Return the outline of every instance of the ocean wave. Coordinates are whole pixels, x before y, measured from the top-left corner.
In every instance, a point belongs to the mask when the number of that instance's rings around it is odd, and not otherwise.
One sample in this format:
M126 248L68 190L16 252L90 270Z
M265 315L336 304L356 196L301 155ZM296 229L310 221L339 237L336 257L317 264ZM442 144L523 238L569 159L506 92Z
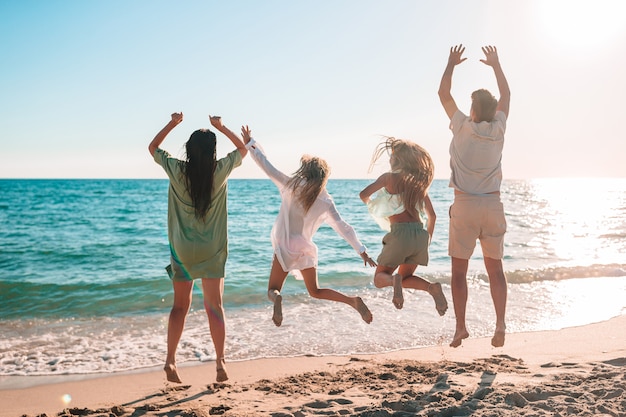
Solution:
M114 371L159 364L165 354L165 330L173 296L172 286L163 268L169 261L167 234L167 180L16 180L4 181L0 204L0 292L0 373L49 374ZM271 322L271 305L267 299L267 285L273 253L269 235L279 207L280 195L271 180L229 180L229 255L226 269L224 303L228 319L228 360L295 354L304 350L317 355L407 348L436 343L455 329L452 307L443 319L436 313L431 297L423 291L406 290L404 310L398 311L391 304L391 288L378 289L373 286L374 268L365 267L353 249L330 227L323 225L314 238L319 250L319 285L363 298L376 316L372 325L364 325L351 307L310 298L303 282L288 278L283 288L285 322L278 330ZM510 286L507 310L507 328L514 332L582 324L616 315L624 308L626 261L625 182L597 181L589 188L596 196L555 192L565 187L579 188L575 181L504 181L502 199L508 216L504 265ZM429 192L438 218L431 246L429 265L416 269L416 275L441 283L450 303L450 260L448 253L448 209L454 196L446 180L435 180ZM342 216L355 230L374 258L381 252L383 233L373 221L357 195L369 180L331 180L327 186ZM493 332L493 307L481 251L477 244L468 273L468 321L473 338ZM190 318L181 345L181 362L212 357L200 282L196 282Z
M168 310L171 305L171 285L167 279L149 281L141 280L104 283L82 282L67 284L58 284L31 282L0 281L0 292L4 301L0 304L0 316L4 319L29 319L41 317L56 318L114 316L138 314L148 314L152 312Z

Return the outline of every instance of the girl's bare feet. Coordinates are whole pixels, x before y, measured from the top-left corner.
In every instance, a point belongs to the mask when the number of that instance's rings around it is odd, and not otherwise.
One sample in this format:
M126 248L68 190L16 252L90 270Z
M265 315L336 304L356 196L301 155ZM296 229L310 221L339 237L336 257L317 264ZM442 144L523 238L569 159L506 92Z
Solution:
M225 359L226 358L222 357L217 359L216 364L216 370L217 372L216 377L216 381L219 382L223 382L228 380L228 376L225 367Z
M440 283L430 283L428 287L428 291L434 299L436 305L436 309L441 317L446 313L448 308L448 304L444 294Z
M368 324L372 322L373 318L372 314L369 309L360 297L356 297L356 303L355 307L356 309L360 314L363 320Z
M166 377L168 381L176 383L182 383L182 381L179 376L177 372L176 365L174 364L167 364L164 366L164 370L166 373Z
M273 313L272 320L277 327L281 326L283 318L282 313L282 295L279 294L275 296L273 308Z
M400 274L396 274L392 276L393 284L393 296L392 301L394 305L397 309L402 309L404 300L403 295L402 282L403 278Z

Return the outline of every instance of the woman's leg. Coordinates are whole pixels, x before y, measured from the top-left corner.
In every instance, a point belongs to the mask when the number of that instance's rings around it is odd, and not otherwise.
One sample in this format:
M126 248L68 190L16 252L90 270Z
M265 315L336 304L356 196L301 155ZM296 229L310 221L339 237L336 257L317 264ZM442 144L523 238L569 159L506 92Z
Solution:
M444 294L443 293L440 283L432 283L414 274L414 273L418 265L410 264L401 264L398 270L398 274L402 277L402 286L405 288L409 288L426 291L433 297L437 311L440 316L444 315L448 308L448 304Z
M288 273L283 270L275 255L274 254L268 285L268 298L273 304L273 315L272 320L276 326L281 326L283 318L282 313L282 296L280 292L281 291Z
M399 274L393 274L397 267L390 267L379 264L376 269L374 280L374 283L377 288L382 288L392 286L393 288L393 293L392 302L397 309L402 309L404 301L402 287L402 276Z
M359 312L364 321L369 324L373 318L371 313L360 297L350 297L331 289L319 288L316 268L309 268L301 270L306 287L310 295L314 298L340 302L350 305Z
M217 382L227 381L228 377L225 368L225 360L224 356L225 342L225 316L222 302L222 298L224 286L224 278L206 278L202 280L204 301L204 305L208 318L211 336L214 346L216 354Z
M167 380L171 382L182 383L176 369L176 361L175 357L178 344L181 338L185 323L186 317L191 305L193 285L193 281L173 281L174 299L173 305L169 317L167 340L167 355L164 369L166 372Z

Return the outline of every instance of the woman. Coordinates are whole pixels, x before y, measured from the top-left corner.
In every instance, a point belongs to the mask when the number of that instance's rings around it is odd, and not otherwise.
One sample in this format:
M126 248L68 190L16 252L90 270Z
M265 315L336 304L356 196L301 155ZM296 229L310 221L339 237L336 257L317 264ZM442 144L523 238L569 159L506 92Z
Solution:
M390 171L383 174L376 180L361 191L360 197L367 205L370 213L384 230L388 232L383 239L383 249L377 260L378 264L373 281L377 288L393 286L393 305L400 310L404 305L403 287L426 291L433 297L438 313L443 316L447 309L447 302L439 283L431 283L420 277L414 275L417 265L428 265L428 249L434 231L436 216L427 191L433 179L434 167L431 157L425 149L412 142L390 137L380 144L374 153L370 169L385 152L390 154ZM426 230L421 215L424 210L428 221Z
M357 251L366 265L376 265L366 252L366 248L359 240L353 228L342 219L326 189L326 185L330 171L326 162L318 157L306 156L301 157L301 166L292 176L288 176L277 169L268 161L262 149L250 135L250 130L246 126L241 133L253 159L257 164L279 188L281 195L281 205L278 216L271 233L271 237L274 253L268 286L268 297L274 306L272 320L276 326L282 325L282 296L280 292L289 272L293 271L297 278L304 280L307 290L312 297L344 303L354 308L368 325L373 319L371 312L360 297L350 297L331 289L319 288L317 274L317 248L311 239L323 222L327 223Z
M186 161L178 160L159 147L171 130L183 121L183 113L173 113L169 122L155 137L149 145L149 152L157 163L163 167L170 180L168 203L168 237L171 255L171 264L166 268L173 284L174 300L169 318L167 341L167 356L164 368L168 381L182 383L177 371L175 357L177 348L191 304L194 280L201 277L205 310L208 316L210 331L216 354L217 382L227 381L224 353L225 335L224 310L222 304L222 297L224 286L224 272L227 255L227 179L232 170L240 165L247 152L242 140L222 124L219 116L209 117L211 124L230 139L236 149L223 158L216 160L216 135L206 128L193 132L186 144Z

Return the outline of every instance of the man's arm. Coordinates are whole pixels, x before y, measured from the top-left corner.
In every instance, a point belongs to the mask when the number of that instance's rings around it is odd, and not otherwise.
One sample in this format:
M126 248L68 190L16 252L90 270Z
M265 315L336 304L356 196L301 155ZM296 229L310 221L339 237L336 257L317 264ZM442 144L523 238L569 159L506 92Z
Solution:
M171 119L163 129L161 129L150 143L148 148L151 156L153 156L155 151L159 147L166 137L178 124L182 122L183 118L183 113L174 113L171 115Z
M213 126L222 133L229 138L229 139L235 146L241 155L242 158L247 155L248 151L242 139L229 129L223 125L220 116L209 116L210 121Z
M509 86L500 64L496 47L492 46L486 46L481 48L485 55L485 59L480 61L492 67L495 75L500 95L497 107L497 111L503 111L508 119L510 100L510 91Z
M455 66L466 60L466 58L462 58L462 55L465 49L462 45L456 45L458 46L451 47L448 62L443 74L438 92L440 100L449 118L451 119L458 109L458 108L451 94L452 75Z

